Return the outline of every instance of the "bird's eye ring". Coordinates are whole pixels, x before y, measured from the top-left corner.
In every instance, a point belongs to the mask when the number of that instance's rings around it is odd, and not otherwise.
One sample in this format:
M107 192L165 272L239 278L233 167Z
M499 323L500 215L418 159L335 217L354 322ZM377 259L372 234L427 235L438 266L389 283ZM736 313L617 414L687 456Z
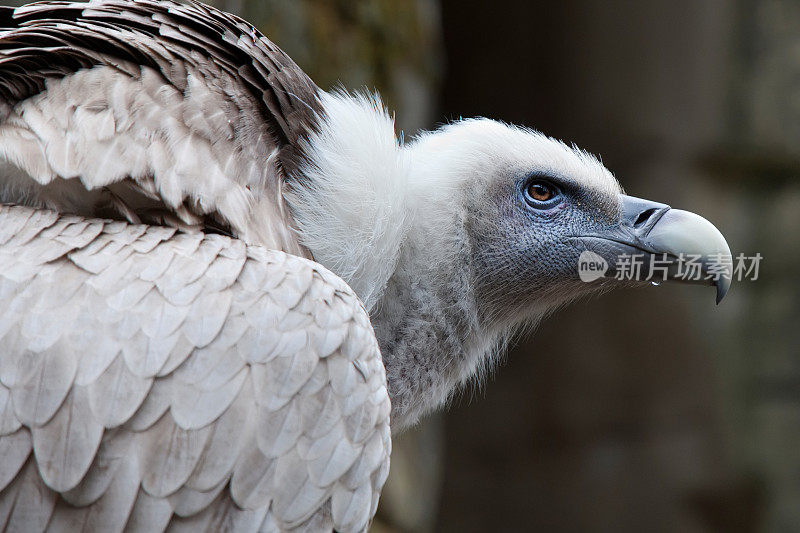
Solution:
M525 187L525 197L527 202L533 207L541 208L546 207L550 207L555 199L559 196L560 192L557 188L548 182L540 180L534 180L527 183Z

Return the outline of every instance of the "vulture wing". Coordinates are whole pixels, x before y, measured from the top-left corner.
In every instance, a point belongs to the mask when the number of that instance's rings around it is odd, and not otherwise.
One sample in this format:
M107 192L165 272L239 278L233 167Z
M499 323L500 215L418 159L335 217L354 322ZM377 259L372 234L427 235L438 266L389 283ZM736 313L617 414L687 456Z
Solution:
M0 202L28 205L0 207L0 525L11 530L161 530L167 526L206 530L364 529L372 516L389 466L389 403L383 366L368 316L350 287L318 264L283 252L303 255L282 204L281 189L301 161L300 140L314 129L321 109L316 86L286 55L244 21L200 4L143 0L83 3L45 2L16 9L0 8ZM238 239L202 231L182 232L185 227L229 233Z
M14 530L122 531L158 531L168 526L213 531L269 531L291 529L361 531L373 516L388 469L390 447L389 402L383 365L365 309L347 285L315 262L219 235L181 232L171 228L87 218L20 206L0 206L0 455L0 528Z
M287 174L296 169L302 156L298 141L314 129L321 109L316 86L289 57L245 21L199 3L164 0L113 0L94 3L44 2L17 8L0 8L0 153L1 165L0 201L28 204L88 216L103 216L131 221L217 229L254 243L303 255L283 207L280 192Z

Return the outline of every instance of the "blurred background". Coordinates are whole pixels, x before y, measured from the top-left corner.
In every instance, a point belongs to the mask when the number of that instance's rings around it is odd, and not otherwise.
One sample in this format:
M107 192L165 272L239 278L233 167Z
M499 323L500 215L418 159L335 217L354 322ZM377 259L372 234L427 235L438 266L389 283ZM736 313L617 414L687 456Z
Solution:
M399 437L375 531L785 532L800 531L800 269L800 8L798 0L567 0L559 2L523 0L223 0L215 4L246 17L283 48L323 87L378 88L406 135L463 116L481 115L531 126L600 155L631 195L649 198L703 214L723 230L734 252L763 256L758 280L735 283L725 302L715 308L712 289L669 285L617 292L570 307L545 321L533 336L520 338L490 383L464 391L446 413Z
M545 321L533 336L520 338L490 382L464 391L448 410L395 439L391 471L374 532L481 532L485 531L612 532L800 532L800 222L800 2L796 0L492 0L216 0L215 5L246 17L289 53L322 87L378 88L406 135L459 117L480 115L531 126L602 156L629 193L701 213L722 229L734 253L763 254L758 280L735 283L724 303L715 308L712 288L673 285L622 291L574 305Z

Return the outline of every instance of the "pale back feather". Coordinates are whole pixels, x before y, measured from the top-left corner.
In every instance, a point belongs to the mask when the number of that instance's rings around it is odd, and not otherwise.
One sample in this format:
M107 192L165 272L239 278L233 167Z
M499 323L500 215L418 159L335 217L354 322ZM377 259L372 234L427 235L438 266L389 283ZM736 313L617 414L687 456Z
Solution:
M299 243L282 200L288 177L302 162L300 141L314 130L322 110L317 87L281 50L243 20L200 3L165 0L107 0L99 2L43 2L15 9L0 7L0 202L19 203L87 216L113 217L135 223L166 224L181 227L212 228L253 243L299 255L309 255Z
M0 206L0 345L0 454L0 526L61 530L216 530L234 527L243 531L318 530L361 531L369 524L388 470L390 447L390 405L380 353L365 310L348 285L315 262L216 235L190 234L170 229L79 217L19 206Z

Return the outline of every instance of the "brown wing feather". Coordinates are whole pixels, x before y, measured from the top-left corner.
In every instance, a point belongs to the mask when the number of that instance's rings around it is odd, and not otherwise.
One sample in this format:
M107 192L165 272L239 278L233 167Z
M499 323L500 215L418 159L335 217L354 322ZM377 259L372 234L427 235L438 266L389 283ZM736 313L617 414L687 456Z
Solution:
M242 19L199 3L164 0L140 0L91 3L44 2L16 8L0 8L0 137L3 141L2 156L14 166L0 169L0 201L46 205L59 210L89 215L113 215L133 221L171 222L212 228L301 254L280 196L284 182L302 163L301 140L314 130L322 110L316 85L284 52ZM204 171L222 192L216 197L206 183L194 183ZM122 145L125 154L142 153L129 161L118 154ZM221 178L214 180L212 169L217 169ZM162 118L174 114L169 125ZM103 71L92 78L91 69ZM191 158L196 168L186 167ZM255 221L266 219L261 228Z

